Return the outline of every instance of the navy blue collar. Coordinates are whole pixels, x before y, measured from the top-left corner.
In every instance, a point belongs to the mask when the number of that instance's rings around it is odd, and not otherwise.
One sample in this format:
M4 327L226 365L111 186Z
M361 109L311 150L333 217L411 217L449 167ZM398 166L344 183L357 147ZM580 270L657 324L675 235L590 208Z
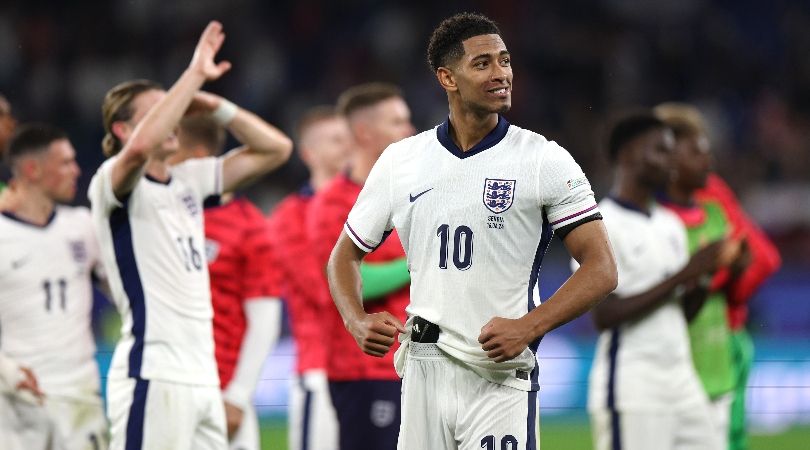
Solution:
M24 219L19 217L13 213L9 211L2 211L2 215L10 219L23 224L37 228L43 229L48 227L53 221L57 212L55 207L44 225L35 224Z
M463 159L475 155L496 145L506 136L509 126L509 124L503 116L498 115L498 122L495 128L489 133L478 143L466 152L462 151L455 143L451 137L450 132L450 122L449 118L437 127L437 138L442 145L451 153L458 158Z
M313 186L309 183L305 183L304 185L300 187L298 191L298 195L307 198L313 197L315 193Z
M653 203L651 202L650 206L651 206L649 210L645 210L633 203L623 200L611 195L606 196L620 206L626 209L634 211L642 214L647 217L651 217Z
M172 181L172 177L170 176L168 180L164 181L158 179L152 176L145 172L144 176L146 179L152 182L165 185L169 185Z

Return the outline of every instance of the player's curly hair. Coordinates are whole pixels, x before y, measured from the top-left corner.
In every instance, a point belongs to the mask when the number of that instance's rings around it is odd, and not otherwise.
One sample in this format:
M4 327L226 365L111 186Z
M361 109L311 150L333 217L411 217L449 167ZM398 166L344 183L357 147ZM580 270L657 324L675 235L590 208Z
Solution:
M126 121L132 118L134 112L132 106L133 101L140 94L152 90L162 90L161 84L148 80L139 79L120 83L108 91L105 97L102 107L102 115L104 128L106 133L102 141L102 148L105 156L110 157L116 154L122 149L123 145L121 141L112 130L112 124L117 121Z
M439 67L448 66L451 62L455 62L464 54L463 41L472 37L487 34L502 35L496 23L487 17L477 13L460 13L442 21L434 30L430 39L427 51L427 59L431 69L435 72Z
M666 124L662 120L655 116L651 110L643 109L633 109L622 113L614 118L608 134L607 143L608 156L611 163L618 161L619 155L624 147L631 141L643 134L653 129L668 128Z

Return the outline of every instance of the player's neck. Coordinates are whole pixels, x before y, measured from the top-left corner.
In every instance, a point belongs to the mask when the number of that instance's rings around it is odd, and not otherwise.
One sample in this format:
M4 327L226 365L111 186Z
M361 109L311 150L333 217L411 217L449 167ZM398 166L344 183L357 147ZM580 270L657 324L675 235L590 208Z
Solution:
M145 173L151 177L157 180L164 182L168 181L170 178L170 167L166 159L150 158L146 165L145 169Z
M309 178L309 183L313 190L317 192L330 180L335 177L333 174L329 174L322 171L312 170L310 180Z
M40 191L24 184L19 184L8 188L3 194L0 204L0 210L14 214L17 217L27 222L42 226L47 224L54 210L55 206L55 202Z
M622 177L618 172L610 193L611 197L626 203L632 204L642 211L649 212L650 206L654 201L654 192L648 187L636 182L628 177Z
M693 192L695 191L680 186L676 183L671 183L667 189L667 195L668 199L674 203L681 205L691 205L693 202Z
M377 158L373 158L369 156L372 152L368 149L358 149L352 158L349 170L349 178L354 182L363 186Z
M483 115L470 111L456 111L451 107L450 118L450 136L455 143L461 150L466 152L472 148L491 132L498 124L498 113L490 113Z

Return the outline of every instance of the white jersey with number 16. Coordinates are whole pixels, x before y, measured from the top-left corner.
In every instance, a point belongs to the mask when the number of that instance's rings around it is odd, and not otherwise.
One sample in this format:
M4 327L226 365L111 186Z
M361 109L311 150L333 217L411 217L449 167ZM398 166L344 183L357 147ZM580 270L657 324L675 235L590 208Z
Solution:
M114 301L122 317L122 336L116 348L110 370L110 378L129 378L153 379L186 384L215 386L219 384L214 355L211 302L208 272L205 258L202 203L207 196L221 194L221 162L215 158L189 160L172 168L170 180L164 183L144 175L125 199L116 199L111 184L111 175L116 156L103 163L93 178L88 195L92 204L93 218L98 231L102 258L106 268Z

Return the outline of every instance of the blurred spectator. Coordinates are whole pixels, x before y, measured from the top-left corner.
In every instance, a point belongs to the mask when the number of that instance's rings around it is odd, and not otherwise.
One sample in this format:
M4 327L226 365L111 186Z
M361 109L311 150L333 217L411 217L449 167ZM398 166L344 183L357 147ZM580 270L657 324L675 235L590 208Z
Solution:
M10 174L4 162L6 149L8 143L15 129L17 122L12 113L11 105L4 96L0 93L0 192L4 189L6 183L10 178Z

